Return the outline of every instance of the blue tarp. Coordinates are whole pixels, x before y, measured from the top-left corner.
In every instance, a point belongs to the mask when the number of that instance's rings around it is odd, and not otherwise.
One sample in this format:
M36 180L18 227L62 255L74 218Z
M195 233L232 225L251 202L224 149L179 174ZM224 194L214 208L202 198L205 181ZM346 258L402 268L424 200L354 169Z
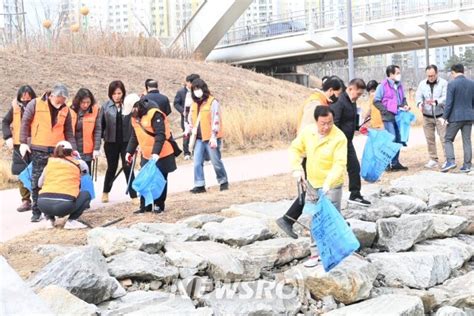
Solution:
M150 160L143 166L138 174L135 178L132 184L133 189L141 196L143 196L145 200L145 206L153 204L153 201L161 196L162 193L166 184L166 180L165 179L153 160Z
M402 146L401 144L393 142L395 137L385 130L381 130L369 129L369 133L367 141L365 145L361 163L361 177L368 182L376 182L384 172L386 168Z
M399 111L395 118L399 130L400 138L400 142L405 143L407 143L409 138L410 130L411 123L415 121L416 119L415 115L411 112L405 111Z
M91 176L92 175L86 174L82 175L81 178L80 190L89 192L91 196L91 200L93 200L95 197L95 192L93 180Z
M349 256L360 247L360 243L342 216L327 197L322 193L316 205L312 204L315 209L311 227L311 235L316 242L324 269L327 272L335 267L348 256Z
M31 193L32 189L31 179L32 175L32 163L30 163L19 175L18 177L21 182L22 182L24 187L27 188Z

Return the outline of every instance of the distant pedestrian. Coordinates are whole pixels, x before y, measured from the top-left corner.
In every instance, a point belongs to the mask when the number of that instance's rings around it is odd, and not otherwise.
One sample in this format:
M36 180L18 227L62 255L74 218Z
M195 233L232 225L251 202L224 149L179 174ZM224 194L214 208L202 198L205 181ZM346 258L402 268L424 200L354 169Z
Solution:
M389 65L386 69L386 74L387 78L383 80L376 90L374 100L374 105L381 113L385 129L394 136L394 143L401 143L405 145L400 139L400 132L396 122L395 117L399 111L409 111L410 109L407 103L403 86L401 80L401 74L400 67L396 65ZM399 157L400 151L394 157L386 170L391 171L408 170L408 168L402 165L399 161Z
M13 150L12 165L12 175L18 175L27 167L30 162L30 155L28 152L22 159L20 152L20 137L21 121L27 105L31 100L36 98L36 94L30 86L26 85L20 87L15 98L12 103L2 121L2 127L3 137L9 149ZM22 182L18 180L20 194L22 199L22 205L17 208L17 212L23 212L31 210L31 194L29 190L25 188Z
M461 130L464 155L464 162L459 171L466 173L471 171L472 163L472 151L471 136L472 126L474 122L474 82L466 78L464 74L464 66L461 64L456 64L451 67L451 74L454 79L448 83L447 89L446 106L443 116L443 124L447 124L445 148L446 154L446 162L442 167L442 172L446 172L452 169L456 168L455 155L453 143L458 132Z
M436 146L436 132L437 132L442 143L443 156L444 156L446 127L443 123L442 117L444 112L447 92L447 81L438 76L438 69L436 65L430 65L426 67L426 74L427 78L421 81L418 86L416 93L416 103L423 115L423 128L427 143L429 156L429 160L424 167L431 169L439 167L439 161Z
M189 131L189 126L188 115L189 115L191 106L193 102L191 89L193 80L200 78L199 74L191 74L186 77L184 86L178 90L174 99L174 106L176 110L180 113L181 117L181 128L185 134L183 137L183 142L184 160L191 160L191 152L189 149L189 132L187 134L186 131Z
M168 97L161 93L160 92L158 88L158 81L157 81L153 79L146 79L145 84L146 94L142 96L143 101L144 100L150 100L157 104L159 108L166 116L170 115L172 111Z

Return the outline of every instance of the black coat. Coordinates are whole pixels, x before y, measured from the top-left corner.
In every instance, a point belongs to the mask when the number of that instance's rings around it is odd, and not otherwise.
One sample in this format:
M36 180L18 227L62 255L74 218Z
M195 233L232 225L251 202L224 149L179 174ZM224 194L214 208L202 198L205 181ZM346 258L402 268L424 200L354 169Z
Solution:
M186 87L183 87L177 91L176 95L174 99L174 106L177 111L181 114L181 126L184 131L185 125L184 127L185 117L188 114L189 108L186 112L185 103L187 92L188 92Z
M171 115L172 110L169 101L168 97L162 94L157 90L152 90L142 97L143 100L147 100L152 101L157 104L159 109L167 116Z
M334 123L345 135L349 142L353 140L354 134L358 127L358 123L357 121L358 117L357 112L357 107L356 103L351 101L347 93L343 92L338 99L338 101L330 105L330 107L334 113Z

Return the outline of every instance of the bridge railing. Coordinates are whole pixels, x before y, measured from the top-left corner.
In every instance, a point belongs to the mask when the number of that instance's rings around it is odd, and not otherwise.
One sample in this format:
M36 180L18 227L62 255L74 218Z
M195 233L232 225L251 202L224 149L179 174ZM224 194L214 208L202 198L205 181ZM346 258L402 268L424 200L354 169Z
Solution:
M223 37L218 46L224 46L268 38L305 32L309 30L317 30L344 27L346 24L346 6L341 6L328 9L321 9L321 8L295 12L290 15L276 17L269 21L261 23L252 24L241 27L233 28ZM381 3L371 3L364 5L353 5L352 12L354 25L374 22L378 20L393 19L404 16L428 14L428 13L474 6L474 0L394 0L390 1L381 1Z

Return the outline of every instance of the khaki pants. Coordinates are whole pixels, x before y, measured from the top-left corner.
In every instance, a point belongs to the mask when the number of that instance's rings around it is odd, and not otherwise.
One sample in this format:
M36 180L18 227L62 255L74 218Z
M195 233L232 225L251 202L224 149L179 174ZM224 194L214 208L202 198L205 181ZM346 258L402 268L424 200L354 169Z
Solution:
M436 143L436 130L437 132L442 144L443 156L444 159L446 157L445 152L445 144L446 126L442 125L439 119L423 116L423 128L425 136L427 141L428 151L430 159L435 161L439 161L437 152Z

